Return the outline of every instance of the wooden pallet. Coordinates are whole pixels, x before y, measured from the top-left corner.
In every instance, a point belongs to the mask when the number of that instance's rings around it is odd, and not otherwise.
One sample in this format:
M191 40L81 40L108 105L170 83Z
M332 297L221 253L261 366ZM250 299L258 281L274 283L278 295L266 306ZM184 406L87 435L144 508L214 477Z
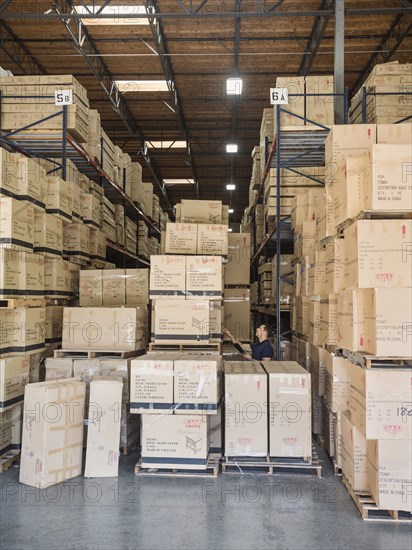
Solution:
M197 350L202 351L216 351L221 353L222 345L221 343L210 343L188 344L160 344L151 342L149 345L149 351L178 351L182 352L187 351L193 351Z
M253 473L269 475L284 474L307 475L307 474L321 476L322 467L315 449L312 445L312 457L292 459L264 457L260 458L252 457L241 457L237 458L229 457L225 457L222 463L222 474L246 474Z
M337 356L344 357L353 363L365 368L400 368L404 367L408 368L412 368L412 358L404 358L390 357L376 356L360 352L355 352L334 346L325 346L326 349Z
M338 465L336 461L335 457L329 457L331 463L334 471L334 475L337 476L341 476L343 475L342 470Z
M9 469L12 465L15 462L20 459L20 450L10 450L2 456L0 458L0 473L2 473Z
M140 460L136 463L134 471L135 475L143 476L166 477L186 477L215 478L218 476L220 468L220 455L216 454L210 454L206 466L206 470L193 470L177 468L173 469L143 468Z
M83 357L88 359L92 359L102 357L110 357L122 359L126 359L139 356L144 354L145 350L118 351L116 350L79 350L56 349L54 352L54 358L77 357Z
M403 512L395 510L387 510L379 508L370 494L365 491L354 491L349 482L343 474L342 479L343 483L348 491L359 511L363 520L369 522L412 523L412 514L409 512Z

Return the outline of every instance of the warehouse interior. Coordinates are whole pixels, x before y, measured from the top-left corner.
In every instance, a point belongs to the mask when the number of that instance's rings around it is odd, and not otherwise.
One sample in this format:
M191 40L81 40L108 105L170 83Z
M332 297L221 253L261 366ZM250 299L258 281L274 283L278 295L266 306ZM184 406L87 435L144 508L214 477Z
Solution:
M1 547L6 549L75 548L207 549L342 548L412 550L412 92L412 2L408 0L225 0L92 0L4 0L0 7L0 423Z

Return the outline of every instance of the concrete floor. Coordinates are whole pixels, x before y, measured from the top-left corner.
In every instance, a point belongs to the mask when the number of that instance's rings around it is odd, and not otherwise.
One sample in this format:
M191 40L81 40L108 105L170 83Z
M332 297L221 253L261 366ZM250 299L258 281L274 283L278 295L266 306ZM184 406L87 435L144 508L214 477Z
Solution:
M157 478L138 478L132 474L137 455L122 457L119 479L86 479L79 477L43 492L18 484L18 468L13 467L0 476L2 485L0 546L1 550L74 549L142 549L153 550L192 549L256 550L271 549L317 549L412 550L412 533L410 525L366 523L362 521L356 507L338 477L334 476L324 454L320 452L320 458L324 459L323 477L279 475L272 477L260 475L233 475L219 476L216 480Z

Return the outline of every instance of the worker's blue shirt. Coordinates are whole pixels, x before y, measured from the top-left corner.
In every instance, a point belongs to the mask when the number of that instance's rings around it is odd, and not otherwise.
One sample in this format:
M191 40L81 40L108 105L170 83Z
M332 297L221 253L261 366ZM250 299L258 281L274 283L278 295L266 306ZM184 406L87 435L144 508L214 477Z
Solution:
M269 357L273 360L274 352L272 346L268 339L258 343L252 343L251 346L252 354L252 358L256 360L263 360L263 358Z

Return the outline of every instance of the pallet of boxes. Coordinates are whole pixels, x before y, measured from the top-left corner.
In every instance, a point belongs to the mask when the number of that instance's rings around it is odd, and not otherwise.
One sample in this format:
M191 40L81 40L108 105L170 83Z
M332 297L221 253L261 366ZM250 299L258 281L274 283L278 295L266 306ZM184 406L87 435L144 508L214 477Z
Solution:
M314 474L320 476L322 467L312 446L311 425L311 376L303 367L292 361L269 361L262 363L255 361L225 361L224 367L225 405L225 450L222 468L222 473L250 473L255 472L271 474Z
M410 124L391 125L383 124L333 126L326 141L325 217L320 244L314 265L317 301L310 305L309 320L311 370L322 420L318 429L323 433L326 449L333 460L336 472L343 473L344 482L365 520L411 518L412 498L408 489L411 485L411 436L410 407L412 364L412 338L409 328L412 322L412 262L410 253L412 234L412 175L404 169L410 162L412 128Z
M64 307L62 349L55 350L54 357L46 360L46 381L26 386L20 478L22 483L42 488L82 474L83 447L86 447L84 477L114 477L118 475L120 448L124 451L138 439L138 427L128 412L130 358L144 351L147 345L148 313L148 269L119 270L81 270L80 275L80 307ZM39 406L54 415L41 415L36 412ZM65 406L68 401L73 409Z
M221 444L222 360L221 351L223 283L223 259L228 254L228 224L222 222L222 205L220 201L182 201L178 208L177 223L167 223L165 239L165 255L151 256L150 281L150 297L152 301L152 340L148 354L131 361L131 411L141 414L141 457L134 472L139 475L152 473L181 474L218 475Z

